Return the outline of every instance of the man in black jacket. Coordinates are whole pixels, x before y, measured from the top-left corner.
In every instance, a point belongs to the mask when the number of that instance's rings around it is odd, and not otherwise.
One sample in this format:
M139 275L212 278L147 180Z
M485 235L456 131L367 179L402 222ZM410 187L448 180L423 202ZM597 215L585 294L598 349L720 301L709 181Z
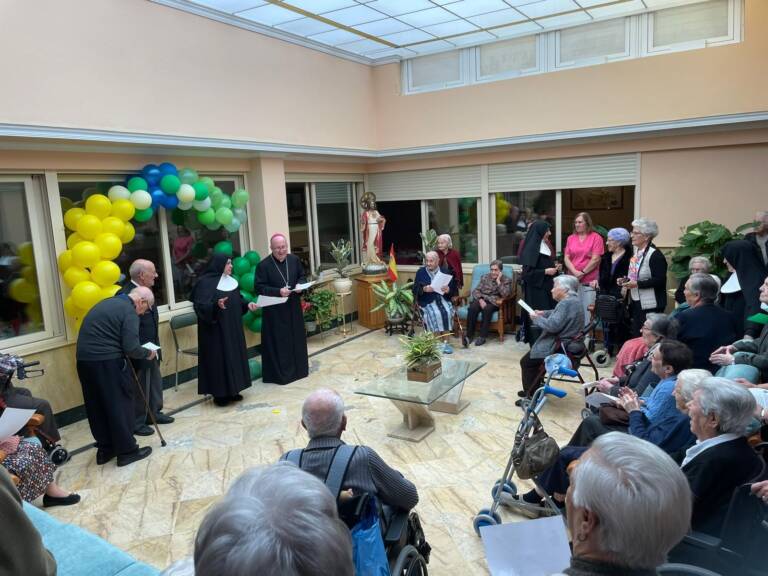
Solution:
M754 231L745 235L744 239L757 246L763 263L768 267L768 211L756 213L757 226Z
M705 369L713 373L719 368L710 361L710 355L717 349L733 342L738 338L739 330L737 321L730 312L716 305L719 288L715 279L708 274L697 273L691 275L685 285L684 293L686 302L690 308L679 313L675 319L679 322L678 340L688 345L693 353L693 368Z
M145 313L154 303L154 297L150 288L136 287L128 294L120 294L97 303L86 315L79 332L76 353L78 375L80 379L88 421L97 446L96 463L102 465L117 456L117 466L123 466L147 457L152 452L150 447L139 448L133 436L133 378L125 357L140 359L154 360L157 353L142 347L139 338L139 316Z
M161 359L158 352L158 358L151 360L136 359L132 361L149 406L158 424L165 424L172 423L175 419L162 413L163 403L163 386L159 363ZM129 293L134 287L144 287L152 289L158 275L154 264L150 260L138 259L131 264L129 271L130 279L124 286L123 293ZM159 317L156 304L153 304L149 310L139 318L139 338L142 345L149 342L159 345L159 336L158 325ZM136 419L134 430L134 434L145 436L151 435L154 431L149 425L151 421L144 399L140 393L136 391L134 404Z

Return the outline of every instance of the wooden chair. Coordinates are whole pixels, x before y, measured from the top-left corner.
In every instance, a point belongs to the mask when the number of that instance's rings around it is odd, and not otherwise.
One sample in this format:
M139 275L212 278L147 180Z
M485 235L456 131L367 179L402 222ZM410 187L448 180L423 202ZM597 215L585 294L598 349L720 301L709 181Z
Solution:
M43 424L45 417L41 414L33 414L21 432L24 437L31 437L36 435L36 430ZM19 477L9 472L12 480L17 487L21 480ZM8 455L4 451L0 450L0 466Z
M175 348L175 384L174 389L178 390L179 370L179 359L180 355L188 355L198 357L198 346L184 349L180 347L179 341L177 335L177 330L192 326L197 324L197 316L195 312L176 315L170 319L170 326Z
M512 323L514 328L514 299L516 290L514 280L514 275L510 266L505 266L502 272L505 277L509 279L513 287L512 291L507 298L499 298L495 304L499 307L498 311L494 312L489 325L490 329L497 332L500 342L503 342L505 330L505 326L508 322ZM472 292L477 286L482 276L490 272L490 264L479 264L473 268L471 285L468 296L460 298L457 310L458 316L463 326L466 326L466 321L470 304L472 300ZM478 323L482 316L483 312L478 315Z

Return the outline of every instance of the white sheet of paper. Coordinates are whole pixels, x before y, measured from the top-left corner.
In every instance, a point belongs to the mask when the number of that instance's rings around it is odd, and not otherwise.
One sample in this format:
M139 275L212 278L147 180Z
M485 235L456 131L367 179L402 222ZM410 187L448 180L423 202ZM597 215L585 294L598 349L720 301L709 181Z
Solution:
M293 289L293 291L301 291L306 290L312 286L316 283L315 281L311 281L303 284L297 284Z
M264 307L282 304L286 302L289 299L286 297L276 297L261 295L259 295L257 299L256 303L258 307Z
M595 381L593 381L587 382L581 385L582 388L588 389L593 387L596 386L599 381L597 380Z
M144 344L143 343L142 347L148 350L153 351L158 351L162 348L152 342L148 342Z
M522 299L519 299L518 302L521 308L522 308L527 312L530 314L534 314L535 310Z
M6 408L0 417L0 440L4 440L13 435L26 425L29 420L36 411L33 409L26 409Z
M435 292L441 293L443 288L449 285L453 277L438 270L438 271L432 280L430 285Z
M222 275L217 286L217 290L225 292L230 292L238 288L238 282L232 276Z
M619 398L600 392L594 392L585 398L587 405L597 407L607 403L613 404L617 404Z
M487 565L492 576L547 576L561 572L569 566L571 556L562 516L554 516L538 519L481 527L481 536L486 553Z

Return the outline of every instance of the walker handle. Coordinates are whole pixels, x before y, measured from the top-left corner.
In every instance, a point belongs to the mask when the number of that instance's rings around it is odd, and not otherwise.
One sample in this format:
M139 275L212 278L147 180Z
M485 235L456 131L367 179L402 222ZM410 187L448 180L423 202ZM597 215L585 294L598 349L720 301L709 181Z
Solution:
M544 393L553 395L558 398L563 398L567 395L567 391L562 390L548 385L544 385Z
M575 370L568 368L562 367L562 366L557 368L557 372L560 374L565 375L572 377L578 377L579 373Z

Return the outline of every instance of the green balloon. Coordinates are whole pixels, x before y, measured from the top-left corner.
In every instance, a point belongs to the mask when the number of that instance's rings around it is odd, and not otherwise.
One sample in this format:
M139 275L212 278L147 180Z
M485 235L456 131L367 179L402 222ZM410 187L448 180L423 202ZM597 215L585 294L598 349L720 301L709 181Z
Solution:
M251 330L257 333L260 333L262 328L262 319L261 317L258 317L250 324Z
M237 257L232 261L233 267L233 274L239 277L249 272L251 268L251 263L247 258L243 257Z
M248 192L244 189L237 189L233 194L231 198L232 206L236 208L242 208L246 206L248 202L249 198Z
M262 367L260 362L255 358L253 358L248 361L249 367L250 376L251 380L255 380L261 377L262 373Z
M211 208L207 209L207 210L197 213L197 220L202 224L206 226L212 224L216 221L215 216L215 211Z
M246 290L240 290L240 292L242 299L248 303L254 301L254 297L252 293L250 291ZM242 286L242 282L240 285Z
M207 186L203 181L198 181L193 184L192 185L195 191L195 201L201 201L206 199L209 195L209 191Z
M254 269L259 263L261 259L259 254L255 251L247 251L244 255L245 259L246 257Z
M219 187L215 187L210 192L210 196L212 203L212 205L217 206L221 201L224 196L223 191Z
M233 255L233 247L231 242L227 240L216 243L214 247L214 253L221 253L226 255L230 257Z
M142 190L147 191L148 187L147 181L142 178L137 176L132 178L127 182L127 187L132 193L138 190Z
M207 188L208 194L212 193L215 187L215 183L213 179L214 178L207 176L204 177L200 178L199 182L201 182L205 184Z
M215 217L217 222L223 225L227 225L231 223L233 218L233 214L231 209L226 207L219 207L215 213Z
M134 219L138 222L145 222L151 219L153 215L153 209L151 207L141 210L136 210L135 212Z
M185 223L185 219L186 215L185 212L175 207L171 214L171 219L174 224L178 226L183 226Z
M231 209L232 205L232 202L229 196L225 195L223 195L219 203L218 208L224 207L225 208Z
M254 313L250 311L247 311L245 315L242 316L242 321L243 325L247 327L250 323L254 321L256 317Z
M181 180L175 175L171 174L167 174L160 180L160 187L163 191L165 193L169 195L175 195L178 191L181 185Z
M184 168L179 172L179 176L181 183L186 184L190 184L190 185L194 183L198 180L198 176L197 172L190 168Z
M260 307L261 308L257 308L254 313L259 318L261 318L263 309ZM255 297L254 295L254 302L257 298L256 295Z
M243 274L241 278L240 285L241 290L245 290L249 292L253 292L255 281L255 276L254 272L248 272Z

